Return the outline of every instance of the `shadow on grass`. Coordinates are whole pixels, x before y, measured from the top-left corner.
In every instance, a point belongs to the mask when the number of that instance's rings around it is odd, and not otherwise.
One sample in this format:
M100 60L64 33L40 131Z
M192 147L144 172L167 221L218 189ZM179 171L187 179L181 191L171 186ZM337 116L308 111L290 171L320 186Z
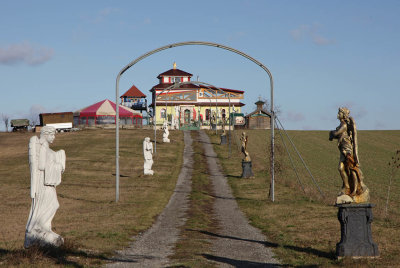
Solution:
M86 266L70 259L74 257L78 258L84 261L84 259L89 259L98 264L102 262L109 261L109 258L102 254L96 254L88 253L78 249L74 244L66 242L64 245L58 248L50 246L43 247L37 246L32 246L27 249L16 249L14 250L0 249L0 257L1 263L10 266L29 266L36 265L44 267L50 263L74 267L84 267Z
M333 251L326 252L322 251L309 247L304 248L296 246L286 245L284 245L283 248L305 253L314 255L320 257L325 258L331 260L335 260L336 258L335 251L331 250Z
M285 265L274 264L270 263L264 263L248 261L243 260L239 260L223 257L216 256L208 254L202 254L203 257L209 260L217 262L221 264L228 264L234 267L285 267Z
M124 177L122 178L126 177L130 177L131 176L127 175L120 174L120 177ZM114 174L113 172L112 176L116 176L115 172Z
M231 175L226 175L227 178L233 178L238 179L242 179L242 177L241 176Z
M249 242L258 243L268 247L278 247L278 244L274 243L271 243L267 241L263 241L247 239L232 236L222 235L206 231L200 230L190 229L186 229L187 231L198 232L207 235L215 237L224 238L228 239L244 241Z
M267 247L275 248L280 247L291 250L317 256L323 258L325 258L331 260L335 260L336 258L335 251L331 251L327 252L319 250L309 247L304 247L306 248L296 246L288 245L279 245L279 244L266 241L253 240L236 237L232 236L222 235L206 231L201 230L187 229L189 231L198 232L207 235L215 237L223 238L228 239L244 241L249 242L258 243L263 245Z

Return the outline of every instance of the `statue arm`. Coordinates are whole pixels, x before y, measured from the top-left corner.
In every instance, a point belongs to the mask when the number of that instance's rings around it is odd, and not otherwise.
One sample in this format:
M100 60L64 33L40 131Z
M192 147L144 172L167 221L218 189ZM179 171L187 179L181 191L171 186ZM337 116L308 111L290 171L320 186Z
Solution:
M340 126L334 130L330 131L329 140L338 139L343 133L347 131L347 124L345 122L341 122Z
M47 149L45 145L41 145L39 150L38 165L38 169L42 171L44 171L46 166L46 158Z

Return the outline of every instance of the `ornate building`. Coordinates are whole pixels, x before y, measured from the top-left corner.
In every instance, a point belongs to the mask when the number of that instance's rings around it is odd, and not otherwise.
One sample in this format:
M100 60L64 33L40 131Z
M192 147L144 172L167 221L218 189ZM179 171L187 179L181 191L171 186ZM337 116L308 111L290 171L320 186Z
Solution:
M200 121L202 125L219 124L222 118L229 120L229 100L230 98L231 113L241 113L241 107L246 105L240 102L244 96L244 91L224 88L217 88L199 83L190 81L193 75L187 72L177 69L175 62L173 68L158 75L159 83L150 90L152 93L152 104L150 105L156 113L156 125L163 124L166 120L174 126L174 122L180 122L178 126L196 124ZM169 88L176 83L181 83L172 88Z

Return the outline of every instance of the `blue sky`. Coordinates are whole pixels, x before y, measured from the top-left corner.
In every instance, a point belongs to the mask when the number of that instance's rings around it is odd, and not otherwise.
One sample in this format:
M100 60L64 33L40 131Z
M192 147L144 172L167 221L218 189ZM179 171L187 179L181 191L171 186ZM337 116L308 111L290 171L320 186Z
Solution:
M53 112L74 111L107 98L115 101L115 80L119 71L132 60L151 50L172 43L187 41L204 41L218 43L243 51L268 67L274 78L274 101L281 111L280 119L287 129L309 129L326 130L335 128L338 124L336 117L338 106L348 106L360 129L400 129L400 95L399 91L400 79L400 1L284 1L215 1L14 1L2 0L0 11L0 113L7 114L12 118L24 118L35 112ZM133 83L149 97L149 89L157 83L157 75L171 68L174 61L178 68L191 73L201 81L221 87L245 90L244 112L251 112L255 107L254 103L260 97L269 99L270 93L268 76L260 67L236 54L213 47L195 46L187 46L165 50L145 59L126 72L121 78L120 87L121 96ZM0 130L5 130L1 121Z

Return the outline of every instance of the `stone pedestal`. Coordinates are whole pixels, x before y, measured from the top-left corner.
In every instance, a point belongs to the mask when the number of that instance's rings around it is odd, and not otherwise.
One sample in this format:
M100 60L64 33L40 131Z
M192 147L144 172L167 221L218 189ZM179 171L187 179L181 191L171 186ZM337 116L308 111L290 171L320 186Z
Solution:
M341 227L341 240L336 246L336 255L338 258L347 257L375 257L379 256L378 247L372 240L371 223L373 219L372 210L373 204L338 204L338 217Z
M220 134L221 140L220 144L222 145L227 144L227 136L224 134L222 134L221 136Z
M252 162L250 161L246 161L242 160L242 173L241 177L244 178L249 178L254 177L254 175L252 171Z

